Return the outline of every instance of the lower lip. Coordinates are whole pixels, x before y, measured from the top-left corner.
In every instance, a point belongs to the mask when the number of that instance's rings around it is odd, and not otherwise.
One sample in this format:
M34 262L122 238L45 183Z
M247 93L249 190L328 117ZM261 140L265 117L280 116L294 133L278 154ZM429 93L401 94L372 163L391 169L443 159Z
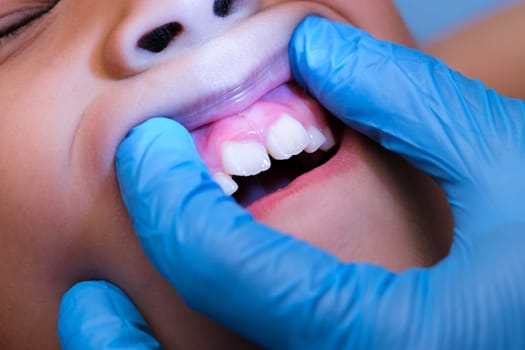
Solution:
M325 163L298 177L285 187L263 197L248 206L247 210L251 212L256 218L263 218L275 210L278 204L294 196L304 195L307 199L309 189L313 186L329 186L329 181L331 177L337 176L343 173L347 174L351 174L357 163L358 157L357 147L359 143L358 135L350 129L346 129L343 135L339 149L334 156Z

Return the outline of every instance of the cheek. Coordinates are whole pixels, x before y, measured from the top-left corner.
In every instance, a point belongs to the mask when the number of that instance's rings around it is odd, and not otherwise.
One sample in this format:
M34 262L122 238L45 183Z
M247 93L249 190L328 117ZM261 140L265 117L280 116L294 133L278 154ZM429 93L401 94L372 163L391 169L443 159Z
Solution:
M395 42L412 47L416 46L414 39L406 26L395 5L391 1L377 0L360 1L358 0L311 0L300 2L307 3L315 3L324 5L335 11L345 21L365 30L377 38ZM267 6L283 3L298 2L295 0L266 0L262 2Z
M1 143L15 152L6 156L15 157L16 152L20 161L32 159L28 164L33 164L34 169L42 169L41 175L49 174L59 177L58 173L50 171L56 169L61 171L65 170L69 149L74 131L79 120L79 116L82 112L79 100L76 95L74 86L64 86L61 78L57 79L47 74L40 74L40 76L33 76L22 83L16 82L4 90L1 103L5 112L2 116L2 133L5 137L1 137Z
M17 212L22 213L32 220L44 217L51 221L67 221L66 217L82 204L71 199L79 186L72 180L70 162L72 144L77 132L81 132L80 123L83 114L93 96L100 88L86 71L90 70L79 59L74 66L72 56L41 64L41 56L35 55L34 60L25 55L1 67L0 75L5 77L0 84L0 104L2 111L0 118L0 171L2 175L0 181L2 200L12 203L13 207L18 207ZM11 220L8 215L5 220Z

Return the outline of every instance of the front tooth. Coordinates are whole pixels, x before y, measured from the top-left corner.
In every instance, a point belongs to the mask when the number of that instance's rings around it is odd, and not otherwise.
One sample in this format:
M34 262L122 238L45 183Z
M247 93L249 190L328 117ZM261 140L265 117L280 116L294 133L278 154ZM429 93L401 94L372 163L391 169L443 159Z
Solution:
M270 168L271 163L265 148L263 145L255 141L239 142L229 141L231 142L225 142L222 147L222 161L224 170L229 174L240 176L248 176L255 175Z
M228 175L222 172L218 172L213 175L214 180L218 183L223 190L225 194L230 195L237 191L238 189L238 184Z
M273 124L268 132L267 145L268 151L273 158L279 160L287 159L294 155L301 153L309 143L309 137L308 133L301 123L287 114L283 114L278 121Z
M326 143L327 139L323 133L317 128L312 126L313 127L308 128L308 132L310 140L308 146L304 149L308 153L313 153L319 149L322 145Z

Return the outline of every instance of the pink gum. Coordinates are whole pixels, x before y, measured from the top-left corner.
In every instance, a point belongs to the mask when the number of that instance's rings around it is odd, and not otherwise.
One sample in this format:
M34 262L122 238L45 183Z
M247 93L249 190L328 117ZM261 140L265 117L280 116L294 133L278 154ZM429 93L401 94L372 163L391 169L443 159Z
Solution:
M241 113L222 119L193 131L192 135L199 153L204 160L212 174L223 170L222 161L222 145L226 142L243 142L256 141L266 146L269 128L285 113L301 123L306 130L312 127L323 130L328 127L324 110L305 92L296 86L288 85L282 85L269 93Z

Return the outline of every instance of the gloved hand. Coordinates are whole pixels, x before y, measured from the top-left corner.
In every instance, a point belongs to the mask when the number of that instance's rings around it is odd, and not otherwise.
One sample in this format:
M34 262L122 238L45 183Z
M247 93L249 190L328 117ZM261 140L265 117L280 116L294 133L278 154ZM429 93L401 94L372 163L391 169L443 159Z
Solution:
M166 119L151 120L134 129L117 151L117 171L123 196L137 232L150 259L179 292L190 306L269 348L328 349L420 348L431 349L521 349L525 348L525 224L525 104L499 95L447 68L443 63L420 52L377 40L355 28L312 17L302 23L292 38L290 53L293 75L329 110L348 125L368 135L385 147L406 157L412 164L433 177L446 191L455 221L455 238L449 257L434 267L413 269L397 274L370 264L343 264L331 255L256 222L215 184L195 150L188 133L177 123Z
M147 350L160 349L160 345L153 337L146 322L132 303L120 289L109 283L102 281L90 281L77 284L66 293L62 300L59 314L58 333L62 350L102 350L106 349L117 350Z

